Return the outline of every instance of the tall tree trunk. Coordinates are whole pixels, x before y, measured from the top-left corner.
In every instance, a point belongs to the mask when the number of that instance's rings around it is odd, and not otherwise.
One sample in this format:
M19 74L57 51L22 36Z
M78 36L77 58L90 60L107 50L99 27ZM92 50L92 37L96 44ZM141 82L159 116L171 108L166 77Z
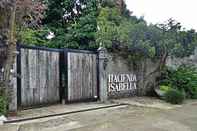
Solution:
M3 74L2 78L3 78L0 82L0 87L5 89L6 91L6 93L12 93L12 88L10 84L10 80L12 76L11 71L13 69L13 65L15 61L16 53L16 48L15 31L15 16L16 4L16 0L1 0L0 3L0 43L6 45L6 57L3 62L2 64L3 66ZM9 94L7 94L8 97L12 96Z

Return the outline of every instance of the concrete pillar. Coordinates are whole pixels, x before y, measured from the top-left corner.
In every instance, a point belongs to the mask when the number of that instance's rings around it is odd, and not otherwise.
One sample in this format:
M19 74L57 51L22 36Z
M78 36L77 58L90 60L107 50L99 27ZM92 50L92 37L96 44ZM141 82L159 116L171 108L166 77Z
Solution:
M108 100L108 96L107 83L107 62L108 64L107 49L102 47L101 47L98 49L99 57L99 86L100 98L101 102L106 102Z
M11 69L11 74L10 83L9 96L10 94L9 98L10 98L9 102L9 106L8 110L9 108L9 113L11 113L15 114L17 111L17 77L16 73L17 75L16 71L17 73L16 65L17 67L16 63L16 59L15 62L13 66L13 69Z
M17 111L18 104L17 101L18 97L17 99L17 78L20 77L17 73L17 66L19 66L17 61L17 58L20 54L19 50L18 52L19 49L17 48L17 51L12 52L16 55L14 63L11 70L10 71L11 74L10 79L10 89L8 89L10 97L9 95L9 101L8 110L10 115L16 115Z

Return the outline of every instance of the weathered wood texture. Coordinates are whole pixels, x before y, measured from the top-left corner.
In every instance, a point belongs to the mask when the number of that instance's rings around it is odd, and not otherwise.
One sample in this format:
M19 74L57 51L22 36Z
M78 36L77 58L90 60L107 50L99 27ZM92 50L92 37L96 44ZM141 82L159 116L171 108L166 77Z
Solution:
M29 49L22 48L20 49L21 53L21 106L24 107L30 107L38 105L50 104L59 102L60 101L59 92L59 54L58 52L45 51L41 50Z
M68 52L67 58L68 60L67 64L68 70L68 101L80 101L88 99L93 99L98 97L97 90L97 55L95 54L78 53Z

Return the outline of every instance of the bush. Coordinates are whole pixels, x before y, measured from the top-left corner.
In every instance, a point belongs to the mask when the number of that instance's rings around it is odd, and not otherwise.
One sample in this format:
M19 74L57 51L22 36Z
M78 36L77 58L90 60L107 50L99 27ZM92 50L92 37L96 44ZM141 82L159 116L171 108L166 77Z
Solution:
M5 115L7 113L7 100L5 95L5 89L2 89L0 88L0 117L1 115ZM0 86L1 87L1 86Z
M170 85L170 87L171 87L178 90L182 92L185 92L186 98L190 98L194 99L197 98L196 96L197 92L197 72L196 68L195 68L191 66L187 66L183 65L181 66L180 66L176 69L169 69L169 68L162 73L162 78L160 80L160 84L165 85Z
M37 30L33 29L25 28L23 29L19 32L17 37L18 37L17 39L23 44L33 45L36 46L34 45L39 46L47 46L48 44L48 40L46 38L47 33L48 35L49 30L45 29L41 29Z
M197 99L197 92L195 92L192 97L192 99Z
M162 85L160 85L160 90L166 92L170 90L172 88L170 86Z
M183 93L177 90L173 89L170 90L165 93L165 98L166 102L168 102L172 104L179 104L183 103L184 99L185 98Z
M0 116L3 115L5 115L7 112L7 101L5 97L4 96L0 96Z

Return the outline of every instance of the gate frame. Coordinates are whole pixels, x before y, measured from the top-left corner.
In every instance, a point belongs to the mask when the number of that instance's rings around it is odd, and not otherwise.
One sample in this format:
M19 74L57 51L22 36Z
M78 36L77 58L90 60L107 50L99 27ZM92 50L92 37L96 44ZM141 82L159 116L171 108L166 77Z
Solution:
M74 49L64 48L63 51L64 49L62 56L63 54L64 59L63 57L64 61L63 62L64 67L62 67L66 69L65 72L62 73L65 73L65 79L66 87L63 87L63 94L64 98L63 96L64 99L61 99L64 101L61 103L68 104L82 102L91 102L100 100L100 91L99 87L100 89L99 80L99 55L98 51L86 50L82 50ZM97 92L97 98L91 98L78 100L70 101L68 99L68 54L69 52L74 53L78 53L91 54L95 54L96 56L96 68L97 76L96 74L97 80L97 88L96 86Z

